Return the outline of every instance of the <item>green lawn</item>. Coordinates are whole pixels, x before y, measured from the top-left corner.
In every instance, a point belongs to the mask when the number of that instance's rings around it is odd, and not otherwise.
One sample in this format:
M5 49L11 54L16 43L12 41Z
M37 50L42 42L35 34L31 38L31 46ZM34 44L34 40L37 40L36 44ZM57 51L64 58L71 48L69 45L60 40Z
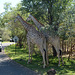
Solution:
M25 49L27 48L23 48L19 49L21 48L16 48L16 56L15 53L15 47L16 46L12 45L10 46L9 46L6 48L5 49L6 54L12 59L17 62L25 66L26 67L27 67L41 74L42 75L47 75L47 71L52 68L54 68L56 70L57 74L55 75L75 75L75 60L71 60L67 62L67 58L64 58L65 65L63 67L62 65L58 67L58 58L57 57L49 56L49 64L44 70L42 66L43 66L42 62L42 58L41 55L37 54L38 55L33 54L32 63L28 64L27 65L28 57L28 53L29 55L28 50Z
M4 41L1 43L10 43L10 41Z

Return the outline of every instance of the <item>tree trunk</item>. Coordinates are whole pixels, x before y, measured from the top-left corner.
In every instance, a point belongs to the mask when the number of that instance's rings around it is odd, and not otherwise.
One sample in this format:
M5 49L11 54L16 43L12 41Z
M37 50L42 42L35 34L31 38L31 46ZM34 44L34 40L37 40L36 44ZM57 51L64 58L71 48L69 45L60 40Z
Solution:
M72 38L71 40L71 53L72 51Z
M66 51L66 40L64 44L65 48L64 46L65 53Z
M68 40L67 42L67 53L68 51Z
M64 40L62 40L62 49L64 52Z
M20 36L19 41L19 47L22 48L22 40Z
M22 44L23 43L19 42L19 47L22 48Z
M48 9L48 19L49 25L52 25L53 20L52 9L52 3L51 3L49 8ZM55 48L52 44L53 55L54 57L57 56L57 53ZM57 31L57 28L54 30Z

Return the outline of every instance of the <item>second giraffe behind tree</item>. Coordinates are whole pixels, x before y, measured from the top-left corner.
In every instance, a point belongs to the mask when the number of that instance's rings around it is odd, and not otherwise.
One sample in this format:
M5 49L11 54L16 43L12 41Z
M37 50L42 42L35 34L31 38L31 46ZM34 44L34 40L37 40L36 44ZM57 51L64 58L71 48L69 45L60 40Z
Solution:
M41 30L41 35L42 34L43 34L45 38L46 36L47 43L46 41L47 47L46 45L47 49L48 52L48 44L51 44L53 47L54 45L54 47L56 51L58 56L59 62L58 66L60 66L60 56L63 64L64 64L62 57L62 55L60 47L60 40L58 36L56 35L53 36L49 35L50 31L45 32L45 31L42 30L41 29L43 26L44 28L44 25L40 23L37 19L30 14L26 21L32 20L35 24L35 25L38 29L40 33L40 30ZM48 54L48 53L47 52L47 54ZM48 56L47 55L47 57L48 57ZM48 60L48 59L47 58L47 60Z

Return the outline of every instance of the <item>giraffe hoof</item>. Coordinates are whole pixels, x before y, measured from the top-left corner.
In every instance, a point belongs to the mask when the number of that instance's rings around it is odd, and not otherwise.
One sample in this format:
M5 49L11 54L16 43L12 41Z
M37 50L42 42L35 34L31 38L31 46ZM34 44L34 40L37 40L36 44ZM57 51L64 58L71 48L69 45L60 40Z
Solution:
M60 66L60 64L57 65Z
M63 63L64 65L64 62Z
M62 64L64 67L64 62Z
M45 66L42 67L45 68Z
M29 62L26 63L29 64Z
M47 67L49 64L50 63L47 63Z
M44 68L47 66L43 65L43 69Z
M30 62L30 60L28 60L27 64L31 63Z

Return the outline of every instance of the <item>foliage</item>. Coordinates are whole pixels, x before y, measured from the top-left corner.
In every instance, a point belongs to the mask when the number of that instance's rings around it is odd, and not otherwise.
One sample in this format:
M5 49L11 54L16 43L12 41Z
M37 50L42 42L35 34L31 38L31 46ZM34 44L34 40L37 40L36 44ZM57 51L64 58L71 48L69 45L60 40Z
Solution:
M5 12L9 12L7 11L11 10L11 3L6 3L8 2L4 3L4 6Z
M60 38L61 36L63 40L73 37L75 37L75 30L74 32L75 28L75 20L74 22L75 18L74 20L75 15L74 11L75 12L74 6L75 8L74 4L75 6L75 2L73 2L72 6L69 7L69 5L64 12L63 11L60 17L60 20L63 19L62 22L63 23L60 23L59 31L58 32L60 36Z
M15 27L14 20L17 13L20 13L20 11L17 10L21 7L21 4L19 3L15 9L15 7L11 7L11 3L6 3L4 5L5 12L4 13L0 14L1 17L0 17L0 27L2 28L3 27L3 30L2 31L3 31L2 36L4 40L7 40L7 38L13 38L15 35L20 37L22 35L24 28L22 29L22 27L16 25ZM6 30L4 30L5 28ZM22 33L20 34L20 32ZM5 31L7 31L5 32ZM11 33L10 33L11 32ZM10 35L9 34L10 34ZM5 35L6 35L6 36ZM9 36L8 36L9 35ZM5 37L4 37L5 36Z
M8 29L2 28L0 28L0 39L1 37L3 41L7 41L10 40L11 34L11 33Z
M2 16L0 21L2 20L1 25L3 25L5 29L7 29L7 31L6 32L4 31L3 35L2 36L4 40L8 38L13 38L14 36L18 36L19 39L19 44L21 46L22 45L22 42L26 41L26 32L23 26L20 24L19 20L18 22L14 23L14 21L18 12L18 14L20 14L21 16L23 16L24 19L26 19L26 15L22 14L21 11L18 10L21 8L21 4L19 3L19 4L18 3L16 7L11 7L11 3L6 3L4 4L4 9L5 9L5 11L4 14L1 15ZM7 35L9 35L10 32L11 32L11 34L10 37L8 36ZM6 35L6 37L4 37ZM4 23L2 24L2 23Z
M43 29L44 31L48 31L50 35L61 35L59 36L63 39L67 39L67 38L72 35L69 34L73 34L73 36L75 36L74 33L74 22L75 24L74 19L75 19L74 15L75 17L74 11L75 13L75 8L74 10L75 4L74 6L75 2L72 0L65 0L67 1L63 0L43 0L45 1L41 0L22 0L22 6L21 3L17 4L17 7L11 7L11 3L6 3L4 4L5 14L4 12L2 17L1 15L0 22L0 26L4 26L5 28L5 26L9 29L10 29L12 33L12 37L16 35L16 33L18 37L19 36L23 33L24 28L23 30L23 27L19 27L22 26L17 22L16 24L20 25L20 26L16 26L14 22L15 17L18 12L25 20L26 18L30 12L31 14L32 12L33 17L34 16L40 21L44 24L45 24L45 27ZM17 32L23 32L20 34L21 33L17 34ZM26 34L26 31L25 32Z
M58 35L63 39L69 39L67 38L72 35L69 34L73 34L74 36L74 30L73 26L75 25L73 25L75 21L74 20L75 16L74 18L75 14L74 15L75 9L74 8L75 2L72 0L65 0L67 1L63 0L22 0L22 6L20 10L24 13L33 13L31 14L34 16L46 26L42 28L44 32L45 31L48 31L50 35ZM25 12L24 11L25 9Z
M3 41L9 41L11 37L11 32L9 30L5 29L3 29L3 32L2 37Z
M2 15L1 13L0 18L0 27L2 27L0 28L5 27L4 22Z
M64 12L65 9L66 11L66 7L69 2L69 6L70 5L72 0L65 0L67 1L63 0L43 0L45 1L41 0L22 0L22 5L24 6L20 9L28 11L26 12L28 13L29 12L33 14L36 18L40 18L41 16L42 20L44 20L47 24L51 25L55 25L55 26L59 25L60 21L59 17L62 12Z

